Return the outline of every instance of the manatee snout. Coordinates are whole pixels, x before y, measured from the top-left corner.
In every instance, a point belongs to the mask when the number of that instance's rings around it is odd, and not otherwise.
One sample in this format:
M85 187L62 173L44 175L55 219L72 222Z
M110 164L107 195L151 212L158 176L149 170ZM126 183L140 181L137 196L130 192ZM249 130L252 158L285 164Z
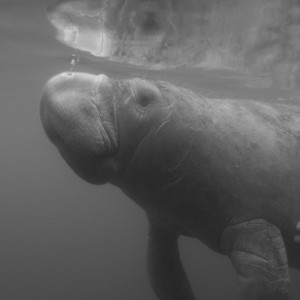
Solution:
M77 73L65 72L52 77L46 84L42 92L40 108L40 118L46 133L49 138L55 145L63 157L73 170L81 177L87 181L92 183L99 184L109 181L116 171L116 166L114 160L113 155L117 148L117 131L116 116L113 92L113 86L110 79L104 75L95 75L84 73Z

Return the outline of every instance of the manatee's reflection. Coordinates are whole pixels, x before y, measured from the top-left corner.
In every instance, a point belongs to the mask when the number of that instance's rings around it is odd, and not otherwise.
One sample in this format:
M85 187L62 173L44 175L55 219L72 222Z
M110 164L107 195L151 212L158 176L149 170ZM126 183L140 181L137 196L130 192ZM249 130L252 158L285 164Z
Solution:
M163 62L164 59L163 54L164 50L172 46L171 40L175 41L177 33L172 18L174 13L172 4L169 0L159 1L66 1L60 2L48 8L48 17L50 21L57 29L57 38L62 42L72 47L89 52L96 56L103 57L111 57L117 60L127 61L136 64L150 64ZM171 64L176 64L175 59Z
M60 1L48 8L48 17L50 21L57 29L57 36L60 41L74 48L89 52L96 56L159 69L183 65L213 69L227 69L244 72L269 79L264 81L266 87L274 86L284 88L290 88L299 87L300 29L300 2L293 0L185 0L94 0L76 1L67 0Z

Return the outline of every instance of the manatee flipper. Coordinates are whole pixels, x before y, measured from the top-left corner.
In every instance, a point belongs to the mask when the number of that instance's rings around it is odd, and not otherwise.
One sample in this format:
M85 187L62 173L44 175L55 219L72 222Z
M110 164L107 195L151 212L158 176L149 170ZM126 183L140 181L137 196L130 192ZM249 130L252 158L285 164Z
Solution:
M160 300L195 300L192 290L190 286L181 262L178 245L178 234L169 232L163 229L159 226L150 222L149 229L147 256L147 264L150 282L155 293Z
M222 249L228 254L237 273L239 289L239 299L244 300L287 300L289 291L289 274L285 246L280 231L277 227L262 219L257 219L234 225L228 226L224 231L222 235L221 242Z

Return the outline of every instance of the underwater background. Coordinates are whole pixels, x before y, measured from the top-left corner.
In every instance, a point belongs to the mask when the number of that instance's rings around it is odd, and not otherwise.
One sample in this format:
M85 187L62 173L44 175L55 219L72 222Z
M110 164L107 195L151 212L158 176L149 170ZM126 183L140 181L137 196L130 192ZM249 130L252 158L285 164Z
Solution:
M145 259L147 225L144 212L113 185L93 186L79 179L66 164L44 134L39 118L39 101L42 88L48 79L59 72L70 70L94 73L103 73L116 78L141 76L150 79L166 80L201 92L209 96L253 99L265 101L300 103L298 68L300 41L297 30L300 13L298 1L288 0L284 9L280 5L284 2L275 0L248 1L248 5L239 5L239 1L211 1L217 9L206 7L207 1L190 1L199 6L200 15L193 16L207 26L202 35L210 46L204 45L204 38L194 42L198 32L194 27L177 35L190 37L190 51L185 53L180 46L186 43L180 39L169 41L168 51L173 49L174 56L155 52L157 60L128 49L133 46L146 48L153 40L140 41L139 36L131 36L131 42L125 38L126 50L118 59L107 59L92 45L77 49L61 37L55 17L60 17L64 12L56 1L36 0L0 0L0 242L0 298L7 300L75 300L88 299L119 300L156 300L147 279ZM228 258L214 253L198 241L188 238L180 238L182 258L197 299L233 299L235 291L235 275ZM245 36L253 21L249 14L264 14L259 5L267 6L268 17L258 16L256 20L269 20L253 29L250 37L236 41L237 27ZM300 299L300 272L291 270L291 300ZM186 20L176 14L178 23L171 21L175 29L184 28ZM118 53L109 48L104 55L112 56ZM234 48L229 47L226 34L230 35ZM194 48L198 48L200 42L203 52L195 54ZM183 53L191 59L182 61ZM219 20L215 27L211 25L215 19ZM67 21L62 28L71 27ZM77 8L78 1L71 1ZM182 12L190 12L182 7ZM272 25L272 19L278 23Z

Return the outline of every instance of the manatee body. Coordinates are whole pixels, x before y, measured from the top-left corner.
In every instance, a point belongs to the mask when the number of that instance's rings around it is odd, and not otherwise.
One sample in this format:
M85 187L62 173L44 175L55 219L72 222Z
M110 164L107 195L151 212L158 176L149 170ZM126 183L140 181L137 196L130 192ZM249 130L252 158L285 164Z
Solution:
M166 82L152 82L139 79L115 80L103 75L94 75L83 73L63 73L51 78L44 88L41 101L40 114L45 131L71 168L83 179L94 184L112 183L120 188L145 211L149 221L148 265L150 281L159 300L195 299L180 261L177 240L181 234L199 239L213 250L229 256L238 275L239 299L288 299L289 285L288 266L300 269L300 246L294 240L300 215L300 108L295 106L261 103L253 101L207 99L188 90L176 87Z

